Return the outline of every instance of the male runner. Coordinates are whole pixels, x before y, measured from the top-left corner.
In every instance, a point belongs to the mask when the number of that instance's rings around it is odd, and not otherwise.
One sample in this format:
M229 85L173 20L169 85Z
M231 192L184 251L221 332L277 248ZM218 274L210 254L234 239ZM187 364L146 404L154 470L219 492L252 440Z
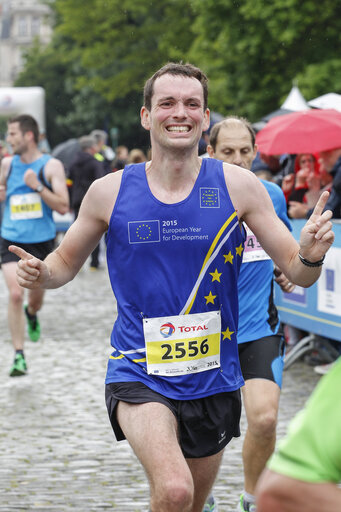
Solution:
M254 234L247 228L247 238L244 245L243 262L238 280L239 320L237 337L240 362L245 385L242 389L244 403L248 424L243 446L243 459L245 488L238 506L238 511L249 512L256 511L254 492L257 481L275 447L277 418L284 360L284 339L278 332L279 320L273 297L274 264L262 248ZM252 162L256 155L255 134L251 125L246 119L231 116L216 124L212 129L210 136L210 143L207 149L210 157L220 159L228 163L251 169ZM269 194L277 214L287 227L291 229L290 222L287 216L286 202L283 192L276 184L261 180ZM278 278L284 290L289 293L294 286L281 274Z
M328 194L322 196L311 218L303 229L299 246L276 215L269 197L258 179L249 171L211 159L199 159L198 144L201 134L209 126L209 111L207 107L207 79L201 70L189 64L169 63L153 75L145 84L141 123L150 133L153 157L151 162L132 165L94 182L85 197L77 219L65 236L59 248L42 262L20 248L12 247L12 251L22 258L18 265L18 283L29 288L56 288L73 279L103 234L107 230L107 257L109 274L118 307L118 316L111 335L113 352L109 359L106 381L106 401L111 422L117 439L127 439L145 469L150 485L150 507L153 512L202 512L206 498L216 478L224 448L232 437L239 435L241 373L236 338L238 316L237 279L242 256L244 236L239 222L247 222L266 250L292 281L309 287L319 276L324 255L334 239L328 212L320 215Z
M1 163L0 184L0 201L6 200L1 229L1 266L9 293L8 320L11 337L15 352L14 362L10 370L10 377L26 375L27 366L24 354L24 324L25 320L23 310L24 290L18 284L16 278L16 269L18 258L14 253L9 251L8 247L14 243L22 247L37 257L44 258L53 250L56 231L52 215L52 209L62 214L68 211L68 195L64 170L61 162L42 152L38 149L39 137L39 129L36 120L28 115L20 115L9 120L7 140L12 148L14 156L4 158ZM42 305L44 292L43 288L29 291L27 304L24 311L27 320L29 337L34 342L38 341L40 336L40 326L37 314Z

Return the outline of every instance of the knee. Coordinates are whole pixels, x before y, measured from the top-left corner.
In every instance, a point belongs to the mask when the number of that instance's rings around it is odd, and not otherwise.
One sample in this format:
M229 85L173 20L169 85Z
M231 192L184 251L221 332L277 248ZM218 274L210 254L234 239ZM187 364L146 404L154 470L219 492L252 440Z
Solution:
M176 479L170 479L162 484L161 488L155 489L155 493L153 493L152 502L152 510L155 511L168 510L176 512L186 512L191 510L194 496L194 490L193 483L184 479Z
M9 293L9 298L11 303L16 307L17 307L21 308L22 306L24 295L24 291L21 287L14 286L10 288Z
M249 423L248 426L251 432L256 436L265 438L272 437L276 431L277 419L277 410L273 408L267 410L261 411L256 414Z

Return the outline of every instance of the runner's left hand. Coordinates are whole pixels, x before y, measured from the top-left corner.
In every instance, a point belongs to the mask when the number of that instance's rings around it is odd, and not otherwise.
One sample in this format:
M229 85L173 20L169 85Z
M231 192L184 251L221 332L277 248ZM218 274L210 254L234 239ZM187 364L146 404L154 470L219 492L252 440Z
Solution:
M332 213L329 209L323 212L323 210L329 197L329 194L326 190L320 197L311 216L301 231L300 242L300 253L302 257L312 262L315 262L323 258L323 257L333 243L335 236L332 230L332 223L330 219L332 218Z

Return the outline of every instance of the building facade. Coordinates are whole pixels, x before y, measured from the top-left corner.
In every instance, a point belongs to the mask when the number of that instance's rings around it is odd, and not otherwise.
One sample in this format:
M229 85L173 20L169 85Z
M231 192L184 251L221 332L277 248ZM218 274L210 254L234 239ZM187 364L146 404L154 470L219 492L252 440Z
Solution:
M37 38L41 43L46 44L50 41L52 34L52 20L50 8L37 0L0 0L0 87L11 87L23 67L23 53Z

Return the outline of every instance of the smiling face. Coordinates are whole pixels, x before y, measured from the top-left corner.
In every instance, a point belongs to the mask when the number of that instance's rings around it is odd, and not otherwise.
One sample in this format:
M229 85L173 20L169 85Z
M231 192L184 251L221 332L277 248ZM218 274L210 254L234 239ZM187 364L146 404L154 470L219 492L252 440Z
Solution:
M215 149L210 144L207 149L210 157L218 159L228 163L240 166L250 170L252 163L256 155L257 149L256 145L253 146L250 133L246 127L241 121L235 120L230 120L228 123L224 122L219 130L215 146Z
M175 75L165 74L155 80L150 112L144 105L141 110L141 120L142 126L150 132L153 151L158 147L163 149L182 150L189 150L197 147L201 134L209 127L209 109L204 110L204 104L203 89L201 84L197 79L179 75Z

